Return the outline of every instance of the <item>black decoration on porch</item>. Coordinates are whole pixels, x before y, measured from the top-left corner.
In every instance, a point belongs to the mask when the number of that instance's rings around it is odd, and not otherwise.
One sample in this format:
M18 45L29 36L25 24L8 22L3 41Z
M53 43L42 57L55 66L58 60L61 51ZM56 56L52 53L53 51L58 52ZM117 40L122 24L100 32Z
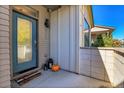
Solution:
M43 65L43 69L44 71L48 70L48 65L46 64Z
M49 20L50 19L46 19L44 24L45 26L45 27L49 28L50 27Z
M48 69L51 69L53 65L53 59L51 57L48 61Z

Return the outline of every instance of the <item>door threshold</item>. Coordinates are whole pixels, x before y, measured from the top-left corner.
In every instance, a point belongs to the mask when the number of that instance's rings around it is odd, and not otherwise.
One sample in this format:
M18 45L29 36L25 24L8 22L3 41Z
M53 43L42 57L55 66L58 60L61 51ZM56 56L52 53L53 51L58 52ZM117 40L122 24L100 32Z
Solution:
M36 69L30 70L21 74L16 75L12 77L11 76L11 80L19 79L20 78L31 74L32 73L37 73L37 72L41 73L43 71L39 68L34 68Z
M28 75L22 77L16 80L15 81L20 85L22 85L28 82L41 75L41 72L37 72L39 71L32 73Z

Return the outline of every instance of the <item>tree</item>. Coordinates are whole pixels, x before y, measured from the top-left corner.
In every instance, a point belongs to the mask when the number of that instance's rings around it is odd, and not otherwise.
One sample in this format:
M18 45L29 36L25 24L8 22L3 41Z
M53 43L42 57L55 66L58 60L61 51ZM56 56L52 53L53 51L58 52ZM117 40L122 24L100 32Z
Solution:
M104 42L102 36L103 35L98 35L95 42L92 44L92 46L97 47L103 47L104 46Z
M97 47L112 47L113 43L113 41L112 34L106 33L104 34L102 34L98 35L95 41L92 45L92 46Z
M113 47L121 47L121 43L118 39L114 39L113 42Z
M106 33L108 34L104 34L102 35L104 43L104 47L112 47L113 43L113 41L112 34Z

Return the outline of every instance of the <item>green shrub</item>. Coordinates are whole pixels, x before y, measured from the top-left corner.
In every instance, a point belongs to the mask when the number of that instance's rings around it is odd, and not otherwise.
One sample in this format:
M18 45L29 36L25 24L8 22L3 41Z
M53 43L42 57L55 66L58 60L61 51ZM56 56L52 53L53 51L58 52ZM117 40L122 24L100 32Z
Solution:
M113 43L113 41L112 34L106 33L107 34L102 34L98 35L95 41L92 45L94 47L112 47Z

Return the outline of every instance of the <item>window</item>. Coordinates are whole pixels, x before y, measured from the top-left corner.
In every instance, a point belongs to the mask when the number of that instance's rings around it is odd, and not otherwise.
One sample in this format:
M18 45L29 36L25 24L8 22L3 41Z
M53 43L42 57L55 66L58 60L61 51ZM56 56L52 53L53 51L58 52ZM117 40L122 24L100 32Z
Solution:
M34 18L38 18L39 16L37 15L39 15L38 11L28 5L27 6L23 5L16 5L12 7L15 9L13 10L15 10L24 14L25 14Z
M80 47L90 47L91 45L91 34L90 30L91 32L90 27L85 17L83 17L83 28L81 32L80 33Z
M18 36L17 34L18 40L18 62L21 63L26 62L32 60L32 22L31 22L28 20L20 18L18 18L17 20L18 24L17 22L18 26L18 30L17 28Z

